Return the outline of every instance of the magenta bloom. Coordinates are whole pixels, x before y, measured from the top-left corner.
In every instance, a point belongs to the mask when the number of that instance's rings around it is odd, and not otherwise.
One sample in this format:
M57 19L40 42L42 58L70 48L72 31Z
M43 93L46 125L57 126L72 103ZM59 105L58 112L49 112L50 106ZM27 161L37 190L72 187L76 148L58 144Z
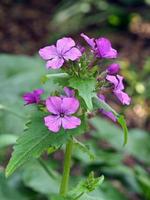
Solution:
M32 91L34 92L28 92L23 95L23 98L25 102L25 105L32 104L38 104L40 102L41 98L41 96L44 92L44 90L42 89L38 89L36 90Z
M107 38L104 38L102 37L98 39L90 38L83 33L82 32L81 37L83 37L87 43L91 46L92 50L95 54L98 57L103 58L107 58L111 59L112 58L116 58L117 56L117 52L116 50L112 48L111 43Z
M45 124L48 128L49 130L53 132L57 132L60 130L61 126L65 129L73 129L80 125L81 124L81 120L78 118L71 115L73 114L78 110L79 106L79 102L76 98L64 97L63 98L55 96L51 96L53 97L49 97L46 101L46 106L49 112L52 113L51 115L47 116L44 118Z
M129 105L131 101L131 99L128 95L127 93L123 92L124 88L123 81L123 77L119 75L113 76L115 75L107 75L106 77L106 81L107 80L114 85L113 92L118 99L119 99L122 104L124 104Z
M115 63L111 64L107 69L107 73L111 75L116 74L117 74L120 68L119 64Z
M100 112L109 118L113 121L116 122L116 118L114 114L113 113L109 111L105 111L104 109L100 109ZM97 96L100 97L98 98L105 102L105 96L101 94Z
M73 39L69 37L65 37L63 38L58 40L55 47L55 45L48 46L43 48L39 50L39 53L42 58L47 61L46 67L49 68L57 69L61 67L64 63L66 61L70 60L74 61L78 59L82 55L78 48L75 47L75 43Z
M67 97L74 97L75 95L75 91L70 89L71 88L65 87L64 86L64 91Z

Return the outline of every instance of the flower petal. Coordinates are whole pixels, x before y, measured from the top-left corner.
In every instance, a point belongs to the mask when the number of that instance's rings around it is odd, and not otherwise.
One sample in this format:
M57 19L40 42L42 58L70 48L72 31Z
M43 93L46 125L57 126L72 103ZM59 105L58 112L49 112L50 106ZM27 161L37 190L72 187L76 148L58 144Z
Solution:
M64 59L62 58L56 57L48 61L47 62L46 67L48 68L57 69L61 67L62 67L63 63L64 63Z
M74 47L72 48L63 55L64 59L67 60L72 60L73 61L77 59L82 56L81 52L78 50L80 49L78 49Z
M98 38L100 39L96 39L98 57L99 56L103 58L116 58L117 56L117 51L111 47L111 42L106 38Z
M114 93L118 99L119 99L122 104L124 104L129 105L131 101L131 99L128 95L128 94L122 91L119 90L117 91L118 90L114 91Z
M58 116L51 116L53 115L44 117L45 126L47 126L50 131L54 132L58 132L60 129L62 121L60 117Z
M73 98L69 97L64 97L62 100L62 111L65 115L69 115L75 113L79 107L79 101L75 98L71 97Z
M106 81L107 80L114 85L114 88L117 88L118 84L118 80L117 80L116 76L112 75L107 75L106 77Z
M57 40L56 46L58 54L63 55L73 47L75 46L75 43L73 39L69 37L64 37L64 38Z
M61 109L62 99L61 98L56 96L51 96L53 97L49 97L46 101L46 106L49 112L53 113L54 114L60 114L61 113Z
M66 117L62 118L62 125L64 129L71 129L75 128L81 124L81 120L79 118L72 116L64 116Z
M86 35L83 33L81 33L80 36L84 38L84 40L93 48L91 49L95 49L96 44L95 43L94 38L90 38Z
M49 46L42 48L39 50L39 54L44 60L48 60L53 58L57 56L58 55L56 47L54 45L50 45L52 46Z

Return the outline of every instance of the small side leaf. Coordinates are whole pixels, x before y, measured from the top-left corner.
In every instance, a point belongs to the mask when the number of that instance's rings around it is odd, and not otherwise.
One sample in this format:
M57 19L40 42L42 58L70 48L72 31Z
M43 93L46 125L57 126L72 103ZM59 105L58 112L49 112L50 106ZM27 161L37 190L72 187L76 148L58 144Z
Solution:
M117 118L118 123L120 124L123 130L124 134L124 145L127 144L128 138L128 129L126 123L126 122L123 115L119 115Z
M74 197L73 200L77 200L77 199L85 194L87 194L93 191L102 184L104 180L104 176L103 175L99 177L94 178L96 177L94 177L94 172L91 172L86 180L84 180L80 182L79 183L72 191L70 191L69 195L70 197Z

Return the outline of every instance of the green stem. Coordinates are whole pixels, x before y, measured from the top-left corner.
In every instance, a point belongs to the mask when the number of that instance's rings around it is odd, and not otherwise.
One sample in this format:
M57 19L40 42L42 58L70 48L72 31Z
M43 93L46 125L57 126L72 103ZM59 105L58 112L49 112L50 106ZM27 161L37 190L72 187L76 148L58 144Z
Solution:
M61 196L65 196L67 195L68 187L69 178L70 172L71 161L71 157L73 146L73 140L69 140L69 141L66 145L66 149L65 153L64 164L63 174L60 188L60 194Z

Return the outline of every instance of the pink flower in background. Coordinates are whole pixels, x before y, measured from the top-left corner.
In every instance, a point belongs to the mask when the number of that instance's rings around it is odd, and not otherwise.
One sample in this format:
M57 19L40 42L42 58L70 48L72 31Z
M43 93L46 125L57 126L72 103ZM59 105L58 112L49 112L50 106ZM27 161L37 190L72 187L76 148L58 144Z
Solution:
M112 48L111 43L107 38L104 38L102 37L98 39L90 38L88 36L83 33L81 33L81 37L83 37L87 43L91 46L92 50L96 55L97 57L104 58L116 58L117 56L117 52L116 50Z
M118 99L119 99L122 104L124 104L129 105L131 101L131 99L128 95L127 93L123 92L124 88L123 81L123 77L119 75L113 76L115 75L107 75L106 77L106 81L107 80L114 85L113 92Z
M43 48L39 50L39 53L42 58L47 61L46 66L48 68L58 69L59 68L63 65L65 61L71 60L74 61L78 59L78 58L82 56L82 55L79 49L75 47L75 43L73 39L69 37L64 37L64 38L57 40L56 46L54 45L48 46Z
M25 105L32 104L38 104L40 102L41 98L41 96L44 92L44 90L42 89L38 89L36 90L32 91L34 92L28 92L23 95L23 100L25 101Z
M111 75L116 74L119 72L120 68L119 64L115 63L114 63L109 66L108 67L106 71L107 71L107 73Z
M75 91L70 89L69 87L64 87L64 91L67 97L74 97L75 95Z
M114 114L113 113L109 111L105 111L104 109L100 109L100 112L112 120L112 121L116 122L116 118ZM98 96L100 100L101 100L105 102L107 102L105 100L105 96L101 94L98 95Z
M46 101L46 106L49 112L52 113L51 115L47 116L44 118L45 124L48 128L49 130L53 132L57 132L60 130L61 126L65 129L73 129L80 125L81 124L81 120L78 118L71 115L73 114L78 110L79 106L79 102L76 98L66 97L60 98L62 97L53 96L51 97L49 97Z

